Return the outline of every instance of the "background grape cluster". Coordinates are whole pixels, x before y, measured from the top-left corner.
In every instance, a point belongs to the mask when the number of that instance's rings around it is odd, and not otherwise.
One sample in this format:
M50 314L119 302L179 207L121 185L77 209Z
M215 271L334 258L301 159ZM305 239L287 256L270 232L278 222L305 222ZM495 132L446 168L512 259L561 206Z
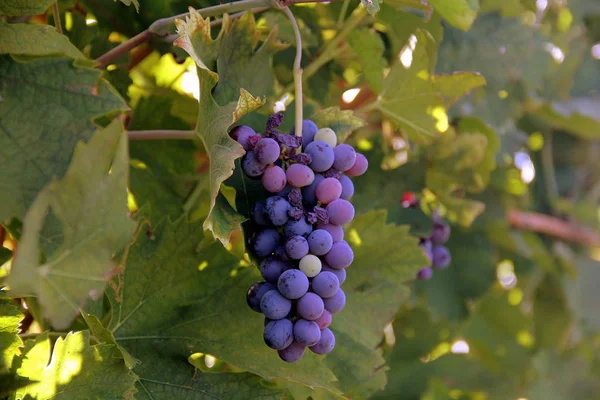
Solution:
M418 271L417 278L423 280L428 280L432 278L434 269L445 269L451 264L451 255L448 249L444 244L448 241L451 231L449 224L441 219L436 213L434 213L431 233L430 237L420 238L420 245L424 250L426 255L429 260L430 264L426 267Z
M354 208L349 200L354 193L354 186L348 176L361 176L368 168L367 159L348 144L338 144L335 132L329 128L318 128L313 121L304 119L302 137L295 136L293 129L288 135L277 130L283 119L283 114L274 114L268 120L265 135L259 135L249 126L237 126L229 135L244 147L246 154L242 160L242 170L250 179L261 179L262 185L270 196L256 203L252 209L250 247L260 262L259 268L264 281L253 284L248 290L247 301L251 309L265 315L264 339L267 346L278 351L280 358L287 362L294 362L302 358L307 347L316 354L328 354L335 347L335 336L329 328L333 313L343 310L347 298L341 287L346 278L346 268L351 265L354 257L352 249L344 239L343 226L354 219Z

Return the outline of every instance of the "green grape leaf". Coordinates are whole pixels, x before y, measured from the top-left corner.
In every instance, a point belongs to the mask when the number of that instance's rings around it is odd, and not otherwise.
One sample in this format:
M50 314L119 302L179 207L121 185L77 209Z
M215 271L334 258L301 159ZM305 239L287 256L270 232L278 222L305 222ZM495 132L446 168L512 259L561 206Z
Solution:
M0 298L0 348L3 350L0 354L0 373L5 373L10 369L13 363L13 360L20 352L19 348L23 345L22 339L18 336L20 323L24 316L10 299L4 298Z
M288 47L277 40L278 29L272 29L260 48L255 51L260 35L256 27L254 15L249 11L232 23L228 17L223 20L221 31L214 40L211 35L209 19L204 19L194 10L190 10L190 15L185 22L181 21L177 22L179 37L175 43L190 54L198 66L218 73L218 79L213 94L217 103L224 104L238 100L240 87L259 96L273 96L275 85L274 75L270 67L264 68L272 65L272 58L275 53Z
M13 16L34 15L43 14L54 2L54 0L4 0L0 5L0 14L9 16Z
M152 239L140 231L134 245L129 249L126 267L117 291L109 295L113 308L113 317L109 327L118 343L142 363L133 370L140 376L141 383L159 378L156 387L189 381L194 372L188 364L187 371L181 377L160 366L161 362L151 362L158 359L186 360L190 353L199 352L213 355L219 359L267 379L279 378L336 391L335 377L316 356L307 355L301 362L294 364L283 363L274 351L265 346L262 336L263 318L249 309L245 301L245 294L249 286L260 279L255 271L243 267L239 269L240 260L225 250L221 244L203 236L201 222L189 222L183 217L176 222L163 224L152 231ZM221 389L233 393L239 389L234 385L212 388L212 379L219 380L218 374L202 374L194 382L195 390L218 394ZM243 390L247 391L258 381L243 375ZM244 391L238 397L244 398Z
M276 11L269 11L262 14L265 19L270 31L272 30L277 26L279 30L279 38L286 43L295 43L295 35L291 21L283 13ZM312 30L301 18L297 20L301 35L303 49L308 49L319 45L318 38Z
M468 303L484 294L493 283L495 279L495 264L492 254L492 247L485 237L480 233L453 227L451 237L445 245L449 250L452 258L449 268L442 270L436 270L432 279L426 282L420 281L415 282L413 292L419 297L424 297L434 313L452 321L459 321L465 318L469 313L467 307Z
M0 54L9 54L33 56L58 55L65 55L74 58L85 58L85 56L71 43L67 37L58 33L55 27L47 25L21 24L7 24L0 22L0 35L3 39L0 45Z
M91 332L97 340L101 343L111 344L117 346L121 354L121 358L123 359L126 366L130 369L134 368L140 361L135 358L129 354L123 347L119 347L111 331L104 327L96 315L88 314L82 311L82 315L89 328Z
M128 141L120 122L115 121L106 128L97 131L87 144L79 143L76 147L69 169L61 180L50 182L40 193L26 215L18 253L13 262L8 281L13 296L34 295L38 297L44 314L58 330L67 328L74 318L77 311L88 297L97 299L102 295L106 282L115 266L111 260L112 256L123 248L130 239L136 224L127 217ZM40 263L39 259L40 245L38 236L43 227L49 208L60 224L63 238L59 247Z
M374 108L396 123L401 130L411 139L426 144L448 130L448 118L443 100L436 89L433 79L429 72L429 56L426 50L428 43L434 39L424 31L419 30L411 38L406 46L403 54L410 54L410 66L407 58L400 57L394 64L382 84L383 89L378 99L374 104Z
M591 259L580 257L577 260L577 275L566 279L565 291L567 299L568 307L583 332L590 333L597 332L600 328L600 318L595 308L600 300L600 294L597 289L600 282L600 263Z
M126 109L126 105L120 97L114 93L107 83L100 79L101 70L74 67L72 59L45 58L27 62L16 61L9 56L0 56L0 104L0 155L6 164L5 173L0 175L0 221L8 221L11 217L22 218L39 191L54 177L61 177L67 169L75 145L80 140L88 140L93 130L92 119L110 113Z
M189 140L160 140L146 141L139 141L130 141L130 151L131 163L129 188L135 197L136 203L139 207L147 207L149 220L156 223L166 216L175 219L184 213L183 203L198 182L204 180L206 174L199 174L197 170L196 155L198 151L196 144ZM190 130L192 126L178 118L165 111L171 109L175 103L173 99L155 94L148 97L141 98L135 108L128 129L135 130L169 129L184 130Z
M488 291L476 304L470 316L461 328L461 334L470 347L470 353L479 359L485 365L493 371L502 371L510 375L521 376L527 367L529 358L529 349L522 345L524 336L531 338L531 320L525 316L516 304L510 304L507 297L507 291L496 285L492 290Z
M525 9L523 5L520 0L480 0L480 13L487 13L495 11L499 11L503 17L519 17Z
M245 154L243 147L228 136L228 129L244 115L262 106L265 101L253 96L240 86L235 86L240 95L237 101L220 107L213 96L213 89L217 90L216 86L220 76L209 70L198 56L197 48L202 46L196 45L194 41L195 23L201 19L200 15L186 19L185 23L181 21L178 24L180 35L177 44L190 53L197 62L200 85L199 115L195 130L202 141L210 160L209 184L210 194L210 202L208 215L204 223L204 227L212 232L223 244L227 244L232 230L236 228L235 222L226 229L222 227L232 221L219 221L218 218L223 216L223 213L215 212L215 205L222 183L233 174L235 160ZM220 48L224 46L227 41L229 47L246 35L254 35L254 19L246 14L244 18L230 30L225 31ZM235 73L231 71L230 79L236 80ZM261 49L257 54L262 54ZM219 69L219 73L225 72ZM202 29L198 24L198 29Z
M485 203L480 201L461 197L456 197L450 194L440 193L436 198L443 207L445 211L444 218L448 219L451 222L456 223L466 228L471 226L477 217L484 213L486 207Z
M544 105L533 112L533 115L554 128L564 130L571 133L581 139L586 140L597 140L600 136L600 112L598 112L600 105L600 97L578 97L565 102L556 102Z
M447 75L435 75L432 79L434 84L440 95L444 98L446 107L449 108L460 98L466 95L473 90L486 85L486 80L481 74L472 72L457 72Z
M382 0L361 0L361 2L365 7L369 13L369 14L374 15L380 10L380 4L384 1Z
M377 93L381 92L381 85L383 80L384 68L388 65L383 55L385 46L381 37L376 31L367 28L352 30L347 39L350 46L360 61L365 79L372 89Z
M533 321L535 325L535 341L536 347L549 349L556 348L562 348L568 341L573 327L572 320L572 315L567 303L567 296L560 283L556 278L549 274L547 274L539 285L535 290L533 309Z
M413 33L420 29L428 31L432 38L427 44L427 52L429 57L430 69L433 70L437 60L437 47L441 43L443 35L443 30L440 18L438 14L432 14L431 6L427 5L429 9L424 11L431 18L422 17L405 11L401 8L396 8L392 2L386 1L382 6L382 12L377 15L377 20L385 25L391 44L392 54L398 54L406 44ZM422 4L426 4L418 0L416 1Z
M598 381L597 374L593 372L590 360L583 357L572 354L566 354L560 355L553 351L542 351L533 356L533 364L536 371L536 378L527 391L527 397L533 399L558 400L568 399L577 400L584 400L598 398L600 395L600 384Z
M22 356L15 359L12 370L17 376L33 381L41 381L45 369L51 356L52 345L47 332L39 334L34 340L26 340L22 352ZM24 394L20 391L14 392L14 398L18 399L23 398Z
M60 338L55 342L51 359L49 355L49 341L45 335L32 345L27 347L20 370L23 376L39 382L18 390L15 395L15 399L44 398L50 398L66 396L70 398L114 398L133 399L137 391L134 385L137 378L125 365L122 360L117 356L119 351L117 346L109 344L101 344L90 346L89 342L90 336L88 330L74 333L70 333L64 338ZM42 357L46 353L45 361Z
M428 0L428 3L434 7L434 11L438 13L452 25L460 29L465 31L469 29L475 20L479 6L479 2L470 0Z
M365 126L366 122L360 118L355 116L352 110L342 110L336 106L320 110L313 114L310 118L316 123L318 127L329 127L334 130L338 139L338 143L342 143L346 141L353 131Z
M500 148L500 142L495 131L478 119L469 117L460 120L457 129L450 129L435 143L427 149L427 158L429 162L426 178L428 187L434 191L449 192L459 188L472 192L481 192L488 186L492 172L496 166L496 155Z

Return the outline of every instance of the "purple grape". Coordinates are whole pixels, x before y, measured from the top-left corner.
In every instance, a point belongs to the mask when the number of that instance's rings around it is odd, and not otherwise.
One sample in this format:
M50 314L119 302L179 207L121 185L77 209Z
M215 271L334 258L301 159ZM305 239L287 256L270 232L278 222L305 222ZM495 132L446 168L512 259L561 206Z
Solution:
M318 184L316 191L316 196L319 201L323 204L328 204L340 198L342 191L342 186L339 180L332 178L327 178Z
M247 292L247 298L246 296L248 306L253 310L257 312L261 312L260 303L262 298L265 293L272 290L276 290L276 286L270 283L264 282L258 282L251 285Z
M265 326L264 333L264 340L266 345L271 348L277 350L281 350L289 346L294 339L294 325L289 319L281 319L279 320L272 320Z
M296 236L296 235L305 237L309 235L313 230L312 225L308 223L304 217L303 217L296 221L291 220L286 223L284 227L284 235L287 237Z
M443 244L447 242L450 236L451 232L450 225L443 221L438 221L433 223L432 232L430 238L433 244Z
M321 331L317 323L302 319L298 319L293 326L293 335L295 341L302 344L306 346L312 346L318 343L321 336Z
M229 135L240 144L241 144L243 148L247 151L251 149L248 139L252 136L256 135L256 132L249 126L242 125L234 127L230 132Z
M445 246L441 245L437 245L432 247L432 264L433 268L440 269L444 269L448 267L451 261L451 256L449 250Z
M284 361L289 362L295 362L301 359L305 352L306 346L300 343L293 341L289 346L282 350L278 350L278 354L280 358Z
M335 161L334 162L333 167L337 170L342 172L348 170L355 164L356 158L356 152L353 147L347 144L340 144L334 148Z
M307 239L310 253L315 255L320 256L327 254L331 250L333 243L333 239L330 233L323 229L317 229L310 234Z
M319 341L316 345L309 347L311 351L317 354L327 354L331 352L335 346L335 337L333 333L330 329L326 328L321 331L321 337Z
M349 170L345 171L347 175L352 176L359 176L365 173L368 168L368 161L365 156L359 153L356 153L356 160L354 164Z
M431 241L424 238L420 240L419 245L419 246L423 248L425 255L428 258L430 266L433 260L433 254L432 252L433 246Z
M339 181L341 185L342 189L340 197L341 198L345 200L349 200L354 194L354 185L353 183L348 176L344 175L342 175L339 180Z
M306 204L310 206L315 206L317 203L316 189L318 186L325 178L322 174L315 174L313 182L309 185L302 188L302 193L303 199Z
M290 258L295 260L299 260L308 254L309 250L309 246L307 240L301 236L297 235L289 238L286 243L285 246L286 253Z
M313 171L318 172L322 172L326 171L332 167L334 160L334 152L332 148L326 143L322 141L317 140L310 143L309 145L305 147L304 151L311 156L312 160L309 166Z
M329 204L326 208L329 218L330 223L336 225L344 225L352 221L354 217L355 213L354 208L351 203L346 200L342 199L337 199Z
M257 160L263 164L271 164L278 160L281 152L279 145L276 141L270 138L261 138L255 146L254 150Z
M330 267L334 269L341 269L346 268L351 265L354 259L354 254L350 246L344 241L337 243L333 244L331 249L325 256L325 260Z
M305 274L296 269L289 269L281 274L277 283L277 286L280 293L287 298L292 300L300 298L306 294L309 286L309 281Z
M261 226L272 226L271 222L268 219L265 213L265 201L261 200L256 203L253 208L252 213L252 218L255 223Z
M263 277L267 282L276 283L283 272L293 267L290 262L281 259L277 257L268 257L263 259L259 266L260 272Z
M259 162L256 158L254 151L250 150L245 155L242 160L242 168L246 175L253 178L259 177L263 173L267 166Z
M278 226L284 225L288 220L288 210L290 209L290 205L288 201L281 197L277 196L273 196L266 199L265 212L266 214L273 225Z
M322 315L316 320L314 322L318 325L320 329L324 329L328 327L332 322L332 315L328 310L324 310Z
M308 144L314 140L316 134L319 129L315 123L308 119L302 120L302 146L304 147L308 146ZM292 127L292 130L290 130L290 135L294 135L296 131L296 127Z
M331 272L323 271L313 278L311 283L312 291L324 299L334 296L337 292L340 286L339 280L336 275Z
M266 168L262 176L262 183L264 187L268 192L275 193L279 192L285 188L287 179L285 171L280 167L275 165L271 165Z
M256 233L254 240L254 248L256 255L260 257L264 257L272 253L277 247L280 241L280 235L276 230L272 229L265 229Z
M345 307L346 301L346 297L344 291L340 288L332 297L324 299L323 301L325 309L332 313L336 313L340 311Z
M310 185L314 180L314 172L308 166L300 164L293 164L288 167L286 172L287 182L291 185L300 188Z
M418 271L417 275L417 279L422 280L428 280L432 278L433 274L433 269L429 267L427 267Z
M284 187L284 189L277 193L278 196L286 198L290 192L294 187L288 184ZM287 180L287 177L286 178Z
M330 272L334 274L338 279L340 287L344 282L346 279L347 274L345 269L334 269L328 266L327 264L323 263L322 266L322 271Z
M316 294L311 292L307 292L298 300L297 305L297 311L299 316L307 320L315 320L321 316L323 312L324 308L324 300Z
M278 320L283 318L287 316L291 309L292 305L291 301L283 296L276 290L272 290L265 293L262 297L260 303L260 308L263 314L268 318L274 320Z
M328 232L329 232L332 237L333 241L333 243L337 243L342 241L344 238L344 232L342 227L338 225L326 224L318 224L318 229L322 229L327 231Z

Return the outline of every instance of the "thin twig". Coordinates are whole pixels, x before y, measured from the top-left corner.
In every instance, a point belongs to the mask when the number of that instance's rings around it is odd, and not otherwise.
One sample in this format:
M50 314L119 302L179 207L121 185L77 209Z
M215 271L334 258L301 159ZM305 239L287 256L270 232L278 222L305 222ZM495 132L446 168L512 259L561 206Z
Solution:
M61 22L59 5L57 0L52 6L54 21L55 26L58 32L58 33L63 34L62 24Z
M127 53L134 48L142 44L151 40L153 36L149 30L145 30L123 43L117 46L101 56L94 60L99 63L98 68L103 69L121 56Z
M177 130L141 130L137 131L128 131L129 140L163 140L168 139L189 140L193 140L196 136L195 131Z
M551 132L549 132L544 135L544 145L541 152L541 160L543 168L543 173L547 196L550 207L554 208L556 201L560 196L557 184L553 156L553 145L552 141L553 137Z
M345 19L350 3L350 0L344 0L344 2L342 6L342 8L338 17L337 24L336 24L338 28L341 28Z
M592 229L584 226L562 220L558 218L543 214L512 209L508 213L507 217L509 224L515 228L528 231L532 231L545 234L564 241L591 247L600 247L600 235Z
M302 43L301 34L296 19L288 6L282 9L292 24L295 35L296 45L296 53L293 70L295 93L295 135L302 138L303 112L303 100L302 77L302 68L301 64L302 58Z
M36 338L37 337L44 333L46 333L50 337L60 337L65 336L70 332L56 332L50 331L50 332L29 333L18 334L20 335L18 336L22 339Z

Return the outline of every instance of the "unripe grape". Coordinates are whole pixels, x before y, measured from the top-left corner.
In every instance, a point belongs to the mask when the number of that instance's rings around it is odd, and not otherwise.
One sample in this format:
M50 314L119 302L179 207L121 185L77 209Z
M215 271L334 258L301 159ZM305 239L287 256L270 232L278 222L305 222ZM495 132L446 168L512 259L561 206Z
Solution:
M301 259L299 263L299 268L307 277L311 278L317 276L321 272L322 264L320 260L316 255L308 254Z
M319 140L324 142L326 143L332 148L336 147L337 143L337 137L334 131L330 128L325 127L327 128L322 128L318 130L314 138L315 141Z

